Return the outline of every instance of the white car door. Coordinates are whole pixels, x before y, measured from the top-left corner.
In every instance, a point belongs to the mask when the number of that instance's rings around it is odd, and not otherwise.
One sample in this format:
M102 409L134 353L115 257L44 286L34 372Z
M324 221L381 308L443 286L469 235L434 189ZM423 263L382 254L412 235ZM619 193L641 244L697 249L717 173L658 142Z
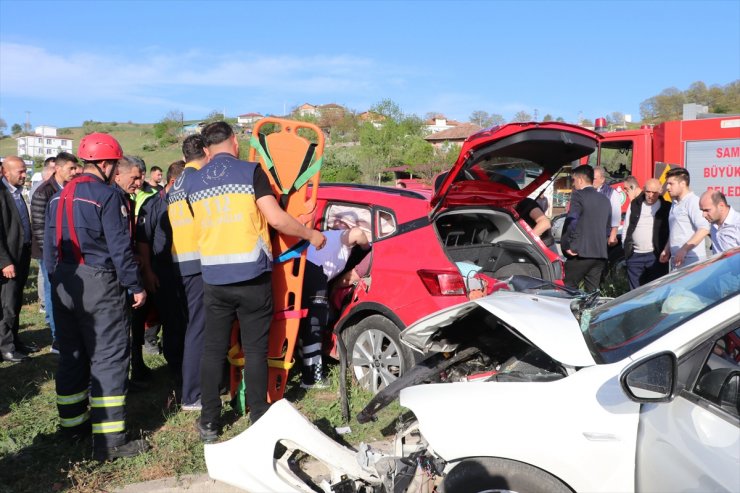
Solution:
M731 332L725 329L706 340L679 360L677 396L670 402L643 404L641 411L636 460L636 491L645 492L740 492L740 406L738 388L740 379L739 350L732 347ZM724 382L724 393L718 397L712 393L708 383L718 374ZM739 326L734 322L733 330Z

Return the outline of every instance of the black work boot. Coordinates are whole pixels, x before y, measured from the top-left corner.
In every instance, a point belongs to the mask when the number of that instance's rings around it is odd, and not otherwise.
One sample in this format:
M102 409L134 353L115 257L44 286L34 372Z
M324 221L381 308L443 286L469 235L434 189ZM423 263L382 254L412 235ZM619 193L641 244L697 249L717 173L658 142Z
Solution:
M96 460L101 462L115 459L123 457L132 457L148 451L150 447L147 441L143 439L139 439L135 440L130 440L121 445L113 447L94 447L93 452L93 458Z

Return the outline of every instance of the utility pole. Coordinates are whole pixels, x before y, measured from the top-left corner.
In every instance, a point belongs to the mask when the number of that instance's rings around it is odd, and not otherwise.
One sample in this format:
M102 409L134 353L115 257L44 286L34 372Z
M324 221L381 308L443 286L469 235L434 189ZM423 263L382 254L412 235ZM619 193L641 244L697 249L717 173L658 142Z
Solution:
M26 134L27 133L30 133L30 111L27 110L26 113L26 121L24 125Z

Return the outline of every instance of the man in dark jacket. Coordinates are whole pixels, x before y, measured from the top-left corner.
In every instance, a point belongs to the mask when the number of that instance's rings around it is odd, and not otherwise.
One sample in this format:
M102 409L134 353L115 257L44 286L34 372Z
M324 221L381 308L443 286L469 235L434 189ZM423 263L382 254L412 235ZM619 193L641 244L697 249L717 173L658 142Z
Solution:
M20 310L22 306L22 294L29 272L31 249L31 223L26 203L21 193L26 179L26 166L23 160L15 156L10 156L5 158L2 164L2 177L0 183L0 303L2 310L0 317L0 354L5 362L19 362L28 358L27 354L38 350L34 345L21 342L18 335Z
M574 191L571 196L570 208L564 225L561 246L567 259L565 265L565 285L572 288L578 288L581 281L585 283L585 290L589 292L598 291L602 272L608 259L607 242L611 225L611 205L609 199L593 187L594 170L588 165L581 165L572 170L572 178Z
M66 152L60 152L55 159L55 168L53 174L37 188L32 197L31 202L32 237L32 258L39 260L39 266L44 285L44 303L46 311L46 320L50 328L53 342L51 349L52 353L58 354L58 344L55 337L55 326L53 315L51 288L47 269L43 261L43 242L46 208L49 200L67 184L78 172L78 160L73 154Z
M660 277L668 272L668 264L658 262L660 254L665 247L669 237L668 220L671 204L661 196L662 186L658 179L650 179L645 182L645 191L641 190L635 176L630 176L625 179L625 186L631 202L625 218L624 228L626 232L624 236L624 247L628 278L630 290L640 286Z

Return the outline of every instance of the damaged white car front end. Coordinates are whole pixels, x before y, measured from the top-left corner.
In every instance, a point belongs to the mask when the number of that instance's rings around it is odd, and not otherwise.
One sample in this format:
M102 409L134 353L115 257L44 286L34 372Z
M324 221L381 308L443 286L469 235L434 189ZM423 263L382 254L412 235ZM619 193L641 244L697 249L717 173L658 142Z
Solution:
M737 462L740 458L740 349L732 349L732 337L740 336L740 249L671 274L611 301L574 293L499 291L490 296L440 311L407 328L401 340L428 357L374 396L356 419L365 423L396 398L416 417L399 431L393 451L375 451L363 444L357 452L330 439L285 401L276 402L260 421L232 440L204 447L210 477L251 492L441 492L455 493L494 491L539 493L656 491L670 483L672 491L732 491L740 480ZM326 474L312 477L290 461L300 450L325 466Z

